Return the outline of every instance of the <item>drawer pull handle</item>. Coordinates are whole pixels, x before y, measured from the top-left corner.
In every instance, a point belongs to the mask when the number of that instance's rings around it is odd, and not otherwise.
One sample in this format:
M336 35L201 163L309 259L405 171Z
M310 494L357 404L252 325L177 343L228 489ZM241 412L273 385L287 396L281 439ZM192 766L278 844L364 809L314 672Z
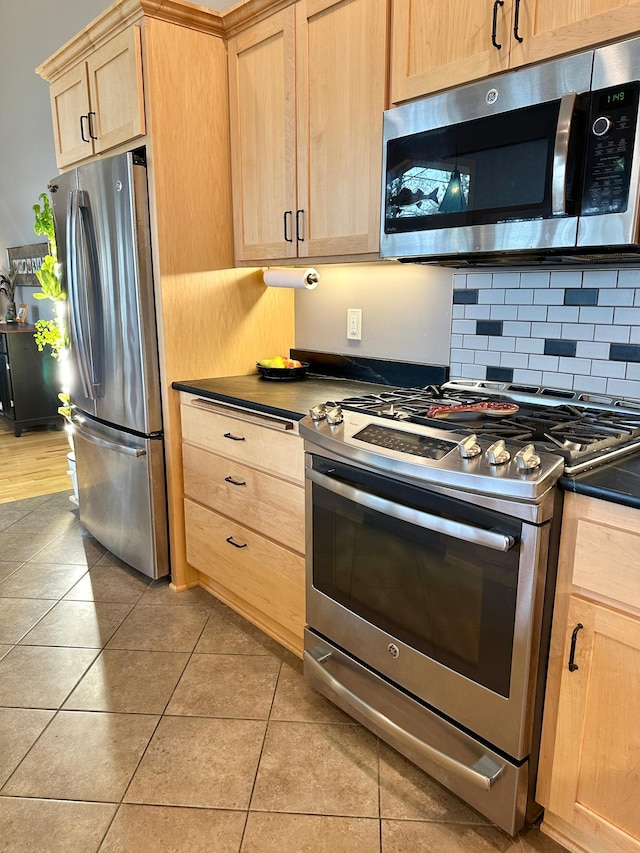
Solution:
M574 629L572 633L571 640L570 655L569 657L568 668L571 673L579 669L578 665L574 661L576 648L577 636L578 632L584 627L582 623L578 623Z
M246 548L248 544L244 543L245 544L239 544L234 541L232 536L230 536L226 538L226 542L227 542L237 548Z
M226 483L227 482L235 486L246 486L246 481L238 481L234 480L231 476L228 476L224 478Z
M236 441L244 441L246 437L238 437L228 432L224 434L225 438Z

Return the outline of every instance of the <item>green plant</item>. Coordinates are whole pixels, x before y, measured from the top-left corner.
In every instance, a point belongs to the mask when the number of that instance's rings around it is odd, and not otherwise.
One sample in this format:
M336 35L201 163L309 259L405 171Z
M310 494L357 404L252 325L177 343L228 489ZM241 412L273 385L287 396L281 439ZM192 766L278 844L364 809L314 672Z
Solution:
M64 314L61 303L67 298L62 288L57 253L57 246L55 234L53 212L48 195L42 192L39 197L39 203L33 205L34 219L34 232L47 238L49 245L49 254L45 257L41 269L35 271L42 291L34 293L35 299L49 299L54 302L53 319L38 320L35 325L36 329L34 336L38 348L41 352L45 346L49 346L53 357L58 359L67 346L67 338L64 323Z
M9 302L15 302L15 291L16 285L15 280L17 276L17 271L12 272L7 275L3 273L0 274L0 292L5 294L7 297Z

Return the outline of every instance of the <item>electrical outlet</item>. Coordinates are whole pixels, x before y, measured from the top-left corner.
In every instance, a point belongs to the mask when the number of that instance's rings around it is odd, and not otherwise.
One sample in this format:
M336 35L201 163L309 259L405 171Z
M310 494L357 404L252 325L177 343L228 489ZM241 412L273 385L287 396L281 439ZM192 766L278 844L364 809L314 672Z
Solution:
M362 310L360 309L351 308L347 310L347 339L354 340L361 340L362 336Z

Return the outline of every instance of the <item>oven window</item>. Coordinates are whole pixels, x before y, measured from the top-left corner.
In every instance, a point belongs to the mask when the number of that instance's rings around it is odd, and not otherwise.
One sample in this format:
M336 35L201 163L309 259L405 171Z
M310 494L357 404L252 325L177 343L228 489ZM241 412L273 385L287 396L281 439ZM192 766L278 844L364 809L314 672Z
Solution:
M560 102L549 103L388 140L385 192L385 233L392 233L458 226L497 223L504 220L545 218L550 215L550 198L554 143Z
M506 553L411 524L362 506L313 483L313 585L319 591L398 640L456 672L506 697L509 691L518 581L519 541ZM517 535L517 526L497 515L435 496L434 504L424 511L488 529L495 528ZM412 489L403 488L403 503L412 502Z

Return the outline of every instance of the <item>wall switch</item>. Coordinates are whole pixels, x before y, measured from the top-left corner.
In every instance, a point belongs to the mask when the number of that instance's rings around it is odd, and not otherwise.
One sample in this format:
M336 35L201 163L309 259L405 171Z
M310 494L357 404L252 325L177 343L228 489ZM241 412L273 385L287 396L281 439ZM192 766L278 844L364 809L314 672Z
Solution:
M347 339L354 340L361 340L362 336L362 310L360 309L351 308L347 310Z

